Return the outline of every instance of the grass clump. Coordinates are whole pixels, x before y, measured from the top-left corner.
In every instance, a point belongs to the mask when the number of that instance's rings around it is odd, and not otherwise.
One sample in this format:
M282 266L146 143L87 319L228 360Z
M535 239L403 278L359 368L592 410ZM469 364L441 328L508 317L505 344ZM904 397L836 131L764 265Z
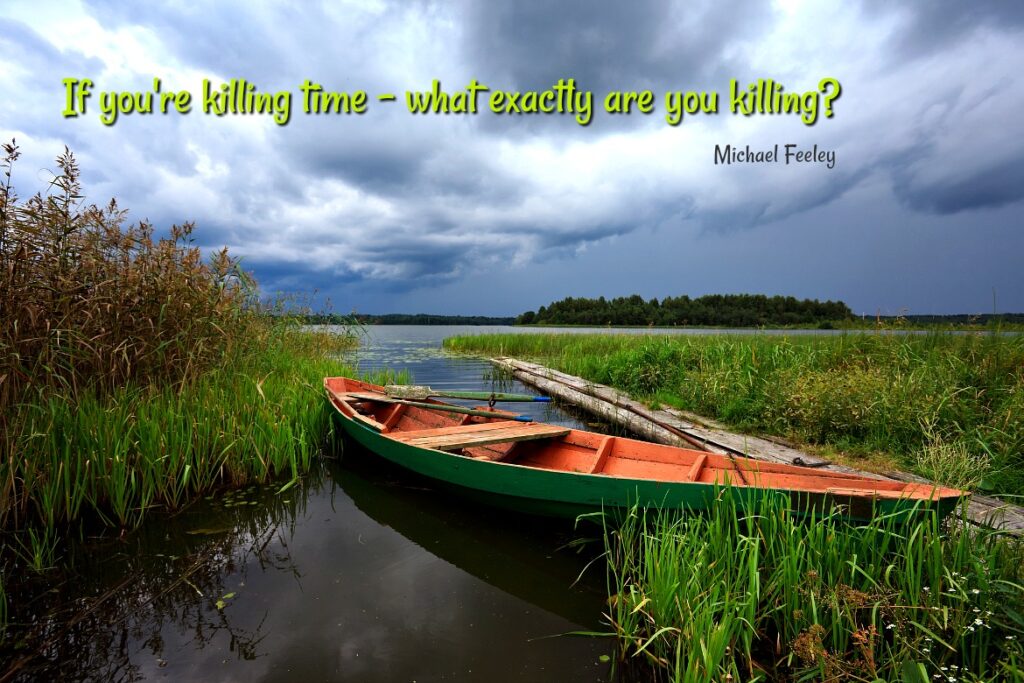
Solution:
M0 192L0 527L6 570L25 565L41 570L54 563L63 537L105 526L123 529L135 526L154 508L176 509L212 488L279 476L298 477L331 430L321 384L323 376L352 372L331 355L356 343L352 336L309 332L299 324L299 318L259 302L254 282L222 248L206 259L192 239L193 225L172 226L166 238L156 238L153 226L145 221L131 225L114 201L102 209L83 201L76 159L66 150L57 160L58 171L47 191L22 202L15 196L11 178L19 152L13 142L4 146Z
M991 469L991 458L987 452L973 453L964 441L947 442L935 436L914 455L915 469L929 480L946 486L963 490L975 490L989 474Z
M1022 546L989 531L944 528L929 514L906 526L884 518L855 527L835 516L799 521L789 504L775 500L755 512L743 512L725 491L722 499L704 515L632 512L622 524L605 532L611 600L608 618L619 638L622 661L645 662L658 679L694 682L775 680L814 681L937 680L982 681L1020 677L1024 661L1020 640L1024 633L1024 589L1021 585Z
M984 491L1012 494L1024 489L1024 334L907 334L852 332L839 335L628 335L524 334L468 336L446 339L447 348L469 352L535 358L557 369L625 390L637 397L708 415L743 429L788 437L807 443L834 447L855 457L886 453L894 457L892 465L918 468L923 475L934 469L935 457L918 457L930 449L935 456L936 443L952 444L974 464L988 463L987 474L975 483Z

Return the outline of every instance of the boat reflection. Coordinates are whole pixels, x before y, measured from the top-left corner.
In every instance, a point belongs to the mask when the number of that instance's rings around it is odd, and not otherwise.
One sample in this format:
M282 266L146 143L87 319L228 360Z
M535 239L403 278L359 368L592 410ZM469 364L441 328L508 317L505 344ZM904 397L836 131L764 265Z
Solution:
M507 593L591 630L601 628L601 612L606 593L603 564L595 560L603 550L598 538L588 543L582 536L601 532L592 524L576 530L571 521L518 514L493 507L441 489L433 489L431 483L380 460L353 442L346 442L345 466L336 476L336 480L361 511L381 524L392 528L433 555Z

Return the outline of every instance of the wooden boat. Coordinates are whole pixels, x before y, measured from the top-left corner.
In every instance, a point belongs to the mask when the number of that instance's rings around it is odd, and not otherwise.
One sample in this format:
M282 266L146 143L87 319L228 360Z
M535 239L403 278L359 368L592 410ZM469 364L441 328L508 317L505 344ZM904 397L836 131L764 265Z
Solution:
M788 496L799 510L830 510L837 506L850 518L863 519L889 514L906 517L932 508L945 516L965 493L952 489L751 460L533 422L516 421L516 415L495 409L471 410L466 414L448 412L450 405L430 398L422 402L401 401L387 396L381 387L349 378L325 378L325 389L345 432L371 452L416 473L490 502L540 514L573 515L604 508L649 507L704 509L729 486L736 505L754 505L771 496Z

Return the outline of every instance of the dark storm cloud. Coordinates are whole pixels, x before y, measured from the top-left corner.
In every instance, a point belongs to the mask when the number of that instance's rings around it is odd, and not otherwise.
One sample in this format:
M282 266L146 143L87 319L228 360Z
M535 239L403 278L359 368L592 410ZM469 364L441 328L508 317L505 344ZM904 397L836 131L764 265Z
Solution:
M867 0L864 7L872 14L904 13L904 23L890 38L894 52L905 57L919 56L949 49L951 43L955 43L979 28L987 28L999 30L1024 26L1024 3L1001 0L977 0L970 2L959 0L935 0L910 6L878 0Z
M406 202L412 197L471 197L478 202L509 201L522 192L522 186L487 157L472 140L440 122L417 120L410 123L392 116L387 124L367 119L356 122L329 120L299 122L290 144L281 150L290 166L312 176L337 178L369 192L386 196L401 196ZM406 133L396 136L394 127L401 127ZM346 135L339 135L338 127L344 127Z
M1024 158L1017 157L989 165L967 176L928 182L919 180L916 176L901 168L894 173L894 190L899 198L914 210L942 214L950 214L977 209L998 207L1024 199Z
M264 292L273 293L279 292L312 294L314 292L329 292L341 286L346 286L363 280L357 274L340 269L320 270L312 268L308 264L279 261L262 261L243 259L241 265L246 272L252 272L256 277L259 285Z
M662 118L661 112L648 117L608 115L601 108L603 97L612 90L629 91L652 90L659 99L666 90L717 89L732 76L742 77L750 67L734 55L734 47L770 29L773 20L767 3L719 2L667 3L657 0L642 0L632 3L576 1L553 3L542 0L508 3L478 0L465 3L464 50L475 75L492 88L524 91L547 90L560 79L575 78L577 87L594 93L593 119L588 128L580 127L571 116L521 117L485 117L479 122L483 129L511 136L538 134L557 130L559 135L592 136L608 131L642 127Z
M734 207L705 209L696 214L702 227L712 232L724 233L744 231L762 225L784 220L840 200L846 192L855 187L871 173L872 167L862 166L850 171L836 170L824 182L810 183L803 187L797 187L785 195L762 200L735 203ZM692 211L687 217L695 217Z
M403 242L399 244L385 243L363 249L360 254L373 260L386 261L400 273L402 282L406 282L411 286L422 286L425 282L453 277L465 268L467 258L472 256L472 247L457 242L445 243L424 240Z
M482 0L467 4L466 40L468 57L486 73L503 78L509 87L524 89L544 89L561 77L576 77L584 87L595 90L662 88L671 83L684 88L726 72L732 65L722 56L733 43L747 39L754 30L763 29L770 23L770 9L764 3L714 2L676 4L650 0L627 3L580 0L558 3L534 0L512 3L498 3Z

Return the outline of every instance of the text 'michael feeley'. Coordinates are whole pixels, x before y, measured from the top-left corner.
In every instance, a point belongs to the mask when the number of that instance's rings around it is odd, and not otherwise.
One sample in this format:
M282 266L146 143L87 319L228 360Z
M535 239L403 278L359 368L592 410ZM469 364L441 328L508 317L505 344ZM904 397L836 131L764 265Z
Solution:
M789 165L805 164L809 163L818 164L823 164L829 169L834 169L836 162L836 151L823 149L816 144L809 148L792 143L788 143L781 146L775 143L772 147L754 150L749 144L742 147L730 145L715 145L714 154L714 165L778 163Z

